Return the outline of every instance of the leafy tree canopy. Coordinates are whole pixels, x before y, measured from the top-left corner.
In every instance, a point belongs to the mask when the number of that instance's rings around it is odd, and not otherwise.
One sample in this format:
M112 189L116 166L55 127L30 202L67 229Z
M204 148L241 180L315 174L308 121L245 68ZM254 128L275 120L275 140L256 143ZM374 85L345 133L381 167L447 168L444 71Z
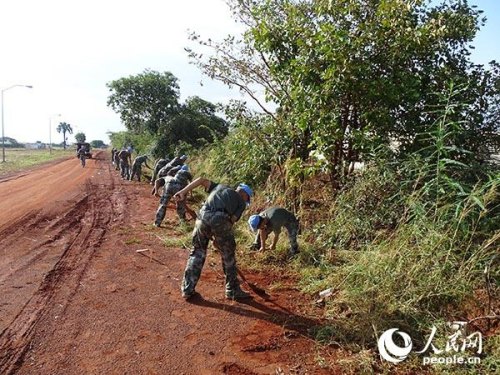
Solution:
M92 140L90 143L90 145L94 148L100 148L105 146L105 143L101 140Z
M208 55L190 51L190 55L207 75L231 86L236 86L256 100L259 105L278 125L280 137L273 133L263 134L264 138L278 141L276 156L280 158L284 155L304 165L314 151L325 157L322 167L329 171L333 186L338 187L344 177L349 174L355 161L370 160L374 148L396 142L400 153L409 153L424 149L431 139L426 135L438 118L434 111L448 91L451 83L462 89L455 91L454 101L464 103L460 111L449 113L449 120L461 123L460 135L454 139L471 152L457 153L457 157L482 160L489 158L488 149L483 146L498 132L500 72L499 65L493 61L489 70L470 61L470 43L485 21L480 11L463 0L451 0L435 6L424 0L409 1L397 0L231 0L233 14L248 28L242 38L229 37L221 42L203 41L195 34L191 38L214 52ZM267 99L279 105L276 112L270 110L257 93L263 89Z
M79 132L74 135L76 141L80 143L82 143L86 141L86 136L83 132Z
M145 131L149 132L153 134L157 134L163 124L179 111L179 88L176 77L170 72L161 73L150 70L146 70L138 75L119 79L106 84L110 92L107 105L120 115L121 120L128 130L138 133Z
M156 157L174 153L178 143L184 143L194 147L198 147L214 141L226 135L228 128L227 122L217 115L217 106L214 104L195 96L190 98L183 104L179 104L179 88L177 84L177 78L170 72L159 73L147 70L144 73L115 81L108 84L111 94L108 99L108 105L114 110L119 113L124 124L130 132L129 137L135 139L134 135L146 133L153 137L151 151ZM124 141L121 134L116 140Z
M65 150L66 148L66 142L67 138L66 137L66 133L72 134L73 132L72 126L69 124L65 122L60 122L56 129L58 133L63 133L63 145Z

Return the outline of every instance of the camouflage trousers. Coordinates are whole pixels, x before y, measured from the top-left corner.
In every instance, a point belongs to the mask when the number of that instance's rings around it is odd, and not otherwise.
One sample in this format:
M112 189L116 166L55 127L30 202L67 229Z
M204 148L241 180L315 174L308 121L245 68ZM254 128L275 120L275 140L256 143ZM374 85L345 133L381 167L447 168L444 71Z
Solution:
M137 175L137 180L140 181L141 179L142 170L141 165L132 164L132 169L129 180L132 181L135 175L136 177Z
M121 160L120 163L121 178L128 179L130 174L130 168L128 162L125 162Z
M184 294L188 295L193 293L200 277L201 273L206 257L208 244L211 239L214 241L214 245L221 255L222 259L223 269L225 276L225 286L226 292L233 292L241 290L237 275L236 261L235 256L236 244L232 227L233 226L228 215L224 212L214 212L201 210L200 213L200 219L196 220L192 238L192 249L187 262L181 289Z
M283 226L287 229L290 246L289 255L294 255L298 253L298 246L297 237L299 230L299 224L298 220L293 220L286 222ZM261 246L261 242L259 233L257 233L254 242L253 246L257 251ZM267 231L266 234L269 235L272 231Z
M164 191L160 199L160 204L158 208L156 213L155 224L159 226L162 222L165 217L166 213L167 206L171 198L179 191L183 188L180 184L169 182L164 186ZM184 201L180 202L177 202L176 209L178 215L181 220L185 220L186 216L186 210Z

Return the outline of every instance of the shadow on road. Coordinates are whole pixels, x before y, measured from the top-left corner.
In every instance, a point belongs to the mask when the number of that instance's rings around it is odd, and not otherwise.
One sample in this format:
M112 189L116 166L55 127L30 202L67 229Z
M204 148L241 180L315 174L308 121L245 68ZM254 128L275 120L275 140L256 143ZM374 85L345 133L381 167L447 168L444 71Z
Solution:
M212 301L204 299L201 295L197 295L187 302L196 305L226 311L242 316L262 320L295 332L313 339L312 328L322 325L320 321L298 315L283 307L275 304L279 308L275 309L267 306L253 299L238 302L238 304L229 304ZM267 302L275 303L267 298ZM241 306L246 304L249 308Z

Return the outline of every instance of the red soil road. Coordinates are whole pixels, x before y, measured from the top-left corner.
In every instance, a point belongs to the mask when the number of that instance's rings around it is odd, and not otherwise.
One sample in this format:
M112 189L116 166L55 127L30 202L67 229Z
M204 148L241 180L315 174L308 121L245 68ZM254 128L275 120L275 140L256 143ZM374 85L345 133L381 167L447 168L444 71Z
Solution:
M173 210L169 209L165 228L153 228L152 224L158 200L149 195L150 185L122 180L107 159L107 155L102 152L83 169L75 158L0 180L0 374L315 374L340 373L338 367L322 368L318 364L333 363L333 351L318 346L309 336L310 328L321 323L310 314L321 314L311 308L311 301L300 295L291 280L283 279L280 291L263 291L254 285L265 288L282 276L244 273L250 284L244 284L255 298L245 303L226 301L223 295L224 279L219 255L210 250L198 288L201 296L188 303L180 297L180 285L188 251L183 249L165 247L162 239L180 235Z

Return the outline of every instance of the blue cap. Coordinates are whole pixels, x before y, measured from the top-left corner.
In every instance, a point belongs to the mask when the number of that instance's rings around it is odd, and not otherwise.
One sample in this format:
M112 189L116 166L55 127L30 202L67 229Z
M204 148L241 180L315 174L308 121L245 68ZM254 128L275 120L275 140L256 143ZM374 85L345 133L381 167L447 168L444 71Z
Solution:
M189 171L189 169L188 165L183 165L181 168L181 170L185 171Z
M251 188L247 185L243 183L241 183L238 185L238 189L245 191L249 198L247 204L250 204L250 199L252 195L253 197L253 192Z
M248 223L249 225L251 230L254 232L256 232L260 223L261 219L259 215L253 215L249 217Z

